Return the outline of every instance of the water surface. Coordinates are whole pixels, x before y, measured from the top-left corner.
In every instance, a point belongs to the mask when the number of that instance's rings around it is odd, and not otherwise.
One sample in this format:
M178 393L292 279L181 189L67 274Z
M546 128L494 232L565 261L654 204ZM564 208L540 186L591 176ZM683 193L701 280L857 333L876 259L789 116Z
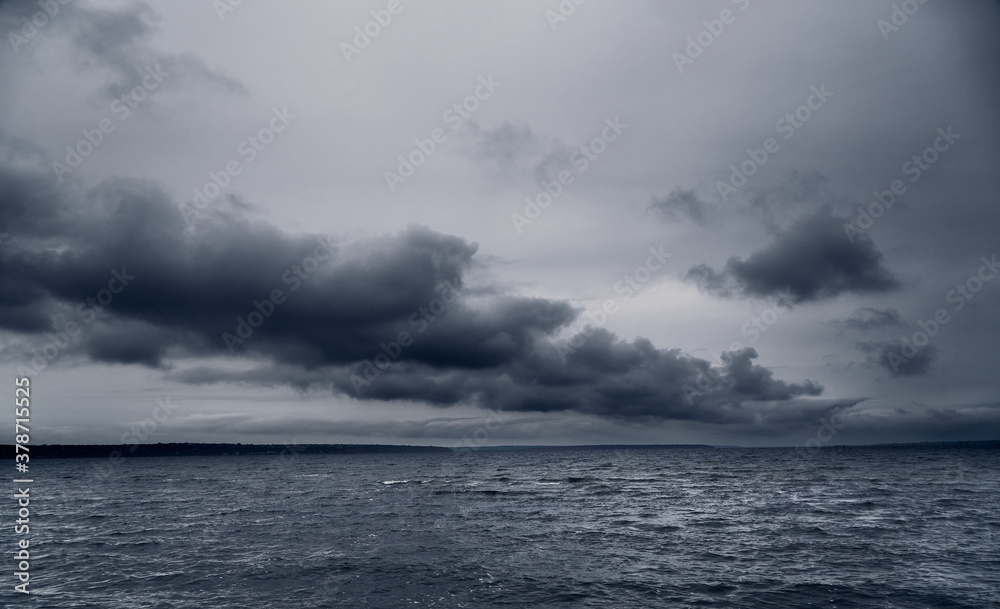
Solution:
M118 608L377 607L595 607L603 608L677 607L790 608L799 607L1000 608L1000 452L996 449L872 448L802 454L788 449L718 449L482 451L440 455L316 455L240 457L125 458L107 479L95 475L95 459L58 459L32 462L32 594L29 600L6 589L2 597L21 606Z

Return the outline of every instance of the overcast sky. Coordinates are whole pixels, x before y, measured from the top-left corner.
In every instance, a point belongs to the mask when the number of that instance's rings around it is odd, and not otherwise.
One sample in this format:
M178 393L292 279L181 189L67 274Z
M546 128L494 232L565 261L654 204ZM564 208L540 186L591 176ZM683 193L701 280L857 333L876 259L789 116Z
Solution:
M33 378L33 443L156 442L367 442L416 444L673 443L780 445L1000 438L1000 385L996 352L1000 331L998 74L1000 6L993 2L719 0L680 2L249 2L178 0L138 3L0 1L0 345L5 375Z

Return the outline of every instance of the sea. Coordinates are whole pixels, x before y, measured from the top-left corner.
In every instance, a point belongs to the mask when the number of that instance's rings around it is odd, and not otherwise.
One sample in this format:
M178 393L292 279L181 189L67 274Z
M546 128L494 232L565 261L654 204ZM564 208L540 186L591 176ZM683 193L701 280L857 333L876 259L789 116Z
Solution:
M122 458L109 473L93 459L32 460L29 595L14 592L14 534L4 533L3 607L126 609L131 608L556 608L964 608L1000 609L1000 448L883 447L808 450L716 448L591 448L476 450L443 453ZM15 519L16 502L8 500L3 509L7 523Z

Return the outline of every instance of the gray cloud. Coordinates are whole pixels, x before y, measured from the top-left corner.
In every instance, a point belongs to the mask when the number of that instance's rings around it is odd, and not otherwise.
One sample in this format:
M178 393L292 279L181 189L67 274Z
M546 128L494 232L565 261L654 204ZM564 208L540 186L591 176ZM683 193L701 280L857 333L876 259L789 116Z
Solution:
M118 9L80 9L79 14L71 21L73 46L79 53L77 58L78 64L86 68L110 71L113 76L113 81L105 86L106 95L113 98L125 93L141 81L148 68L159 64L164 71L176 74L180 77L193 77L222 87L232 92L247 93L245 86L236 79L209 68L199 59L191 55L174 55L155 50L149 43L155 29L156 12L144 2L125 6Z
M943 438L993 439L1000 430L1000 404L975 404L958 408L929 408L923 405L887 410L873 409L863 400L791 400L786 402L760 405L755 409L758 418L752 423L731 425L721 428L708 423L686 422L606 421L597 427L587 418L561 414L529 415L509 412L485 413L481 416L435 417L424 420L377 420L363 419L333 420L319 416L234 413L185 415L169 422L167 428L210 440L239 437L241 441L270 442L292 438L302 442L304 436L322 437L330 435L390 438L409 443L415 440L429 440L447 445L480 445L470 441L485 429L489 430L489 443L523 443L525 439L548 441L606 443L609 436L632 440L637 426L646 431L652 443L669 428L716 432L716 437L751 445L801 445L823 427L820 421L836 419L839 429L836 442L877 443L892 437L896 441L925 441ZM74 436L66 434L63 441L72 442Z
M800 215L804 212L811 212L823 205L830 205L836 202L828 187L829 181L825 175L817 171L802 172L797 170L791 172L788 179L775 186L752 190L746 204L745 210L772 231L778 231L782 221L791 214Z
M853 312L849 317L831 321L830 325L840 329L858 331L866 331L884 328L902 326L902 320L897 310L892 308L882 309L867 307L861 307Z
M465 134L465 152L490 171L501 177L508 179L529 178L539 183L554 179L559 170L568 168L571 150L557 138L544 138L533 130L529 125L506 122L493 129L485 129L475 122L471 120Z
M654 197L648 208L663 219L670 222L689 220L702 225L717 224L722 218L735 217L743 221L749 216L772 232L778 232L782 223L789 218L799 217L823 206L841 203L828 187L829 179L819 171L802 172L794 169L786 179L776 185L747 187L745 200L725 203L714 193L701 193L694 189L675 188L666 197Z
M885 442L888 437L900 442L915 441L931 441L964 439L973 440L995 440L1000 434L1000 404L994 402L974 404L962 407L921 407L904 410L900 409L892 412L872 410L852 413L843 419L846 425L837 437L849 437L853 443L874 443Z
M45 35L62 35L68 38L75 66L82 71L99 72L109 79L101 91L110 99L119 98L141 83L148 69L169 74L173 78L190 78L215 85L234 93L247 94L247 89L239 80L208 67L194 55L180 55L167 53L153 48L151 41L158 28L159 15L146 2L132 3L114 8L97 8L74 2L70 5L60 5L61 14L54 15L44 31ZM37 2L9 2L0 5L0 30L19 31L22 19L39 11ZM30 51L35 46L30 44L25 46Z
M698 196L694 190L685 190L676 188L665 197L655 197L650 204L650 209L656 211L664 218L671 221L678 221L686 218L703 225L707 220L707 216L710 204Z
M888 292L899 287L899 282L891 272L882 265L882 254L869 238L857 238L853 244L845 237L843 229L844 219L834 215L828 206L802 219L777 234L771 244L751 254L746 260L731 257L721 272L703 264L690 268L686 277L705 291L725 298L738 294L746 297L763 298L779 296L787 291L792 301L797 303L832 299L844 293L864 294Z
M878 366L889 372L892 377L900 377L923 376L931 372L931 366L941 352L935 345L926 345L907 356L908 350L913 350L912 345L907 346L897 339L889 341L862 341L855 343L855 348L861 352L869 354L868 361L869 365Z

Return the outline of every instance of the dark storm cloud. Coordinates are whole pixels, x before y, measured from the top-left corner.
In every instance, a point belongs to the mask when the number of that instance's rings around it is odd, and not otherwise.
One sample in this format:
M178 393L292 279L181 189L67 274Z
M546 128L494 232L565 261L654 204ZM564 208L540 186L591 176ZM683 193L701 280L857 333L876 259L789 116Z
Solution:
M866 331L884 328L902 326L902 320L897 310L892 308L880 309L869 307L863 307L854 311L849 317L832 321L828 324L840 329L858 331Z
M33 284L22 285L18 278L20 274L30 272L30 267L11 259L9 252L23 242L21 230L31 234L42 242L72 227L57 219L58 197L50 179L41 172L30 170L43 165L44 160L30 147L0 136L0 150L3 154L3 163L0 167L0 233L3 237L0 241L0 299L0 322L5 328L20 332L36 332L49 329L48 312L38 304L46 299L45 289ZM21 173L15 167L27 165L27 170Z
M855 348L861 352L869 354L868 363L873 366L878 366L886 370L894 377L924 376L930 372L931 366L938 356L940 351L933 345L926 345L916 350L912 345L904 345L899 339L891 341L862 341L855 344Z
M383 237L349 240L290 234L243 216L239 209L216 209L189 225L178 206L152 182L109 179L80 196L37 177L39 173L0 168L0 232L12 235L0 252L0 275L8 285L0 303L10 314L0 315L0 327L42 342L63 331L67 317L85 328L65 352L94 361L160 367L175 379L192 383L233 382L330 389L362 399L419 401L442 406L472 404L515 411L565 411L624 418L686 419L721 423L752 420L756 415L745 403L784 401L822 393L816 383L786 383L752 361L758 356L752 349L729 354L721 367L654 346L647 340L624 341L601 329L575 339L570 349L555 336L577 318L578 311L565 302L503 294L496 289L467 290L463 278L474 264L477 245L418 226ZM127 283L100 312L91 324L78 309L117 277ZM233 355L231 368L212 369L200 365L202 358ZM379 354L392 365L373 368ZM251 314L264 323L250 327Z
M20 287L4 304L38 311L32 326L43 312L86 301L109 282L112 270L135 277L105 312L124 322L140 322L150 327L89 332L83 348L95 359L128 363L158 362L171 347L198 354L228 353L228 346L250 353L261 351L282 353L284 358L304 365L352 360L363 356L398 324L439 295L438 285L447 280L461 287L461 275L477 246L415 226L398 235L357 243L350 247L304 235L290 235L221 211L188 227L178 208L150 183L109 180L80 200L48 209L25 208L16 201L3 207L22 212L0 216L2 230L18 236L3 248L3 279ZM517 303L496 302L483 325L510 338L510 342L477 351L478 357L499 357L534 329L550 330L573 315L569 306L529 301ZM247 318L256 309L255 301L276 310L245 344L227 345L222 338L225 331L237 335L237 317ZM451 347L460 350L479 336L472 334L449 336ZM330 259L307 271L301 265L310 257ZM0 324L11 330L27 329L4 316ZM274 290L283 290L282 303L266 304ZM4 191L4 198L16 197L18 188ZM458 321L472 315L456 310Z
M770 245L753 253L745 260L734 257L729 259L723 271L716 271L707 265L697 265L688 271L687 278L697 283L704 291L725 297L739 294L746 297L765 298L789 293L792 301L797 303L832 299L843 293L863 294L888 292L899 287L899 283L893 274L882 265L882 254L869 238L857 238L853 244L846 238L843 228L845 220L834 215L828 206L801 219L785 230L778 232Z
M804 396L820 396L823 388L815 382L791 383L775 379L771 371L753 362L758 356L752 348L725 354L722 366L713 366L705 360L684 356L678 350L658 349L645 339L626 341L603 329L579 338L581 346L563 357L559 354L563 345L547 339L536 339L533 348L495 365L461 369L455 365L432 364L419 357L402 358L371 377L365 372L377 370L370 362L307 371L276 369L267 364L241 371L194 369L170 374L171 379L194 383L234 382L258 385L270 385L294 382L299 389L330 387L361 399L418 401L441 406L473 404L506 411L543 412L571 412L623 419L684 420L728 424L747 424L764 419L792 421L795 417L773 405Z
M71 6L59 4L60 12L53 15L44 28L44 34L68 36L77 68L88 71L100 71L111 77L102 90L110 98L117 98L140 85L150 69L176 78L192 77L215 84L236 93L247 93L246 88L238 80L209 68L199 59L191 55L175 55L156 50L149 43L158 29L159 15L146 3L131 3L117 8L94 8L73 2ZM41 7L35 2L10 2L0 4L0 30L18 32L21 27L23 18L38 12ZM25 43L24 48L31 49L36 43Z

